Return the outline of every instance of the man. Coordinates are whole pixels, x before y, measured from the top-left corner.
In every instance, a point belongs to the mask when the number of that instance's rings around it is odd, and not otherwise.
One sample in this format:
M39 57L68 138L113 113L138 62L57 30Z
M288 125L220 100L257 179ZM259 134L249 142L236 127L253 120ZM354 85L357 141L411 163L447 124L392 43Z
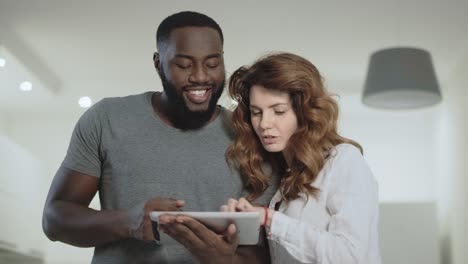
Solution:
M149 218L150 211L218 211L220 206L230 197L240 197L244 188L240 176L226 165L224 153L231 140L229 112L216 104L226 83L223 56L223 34L217 23L205 15L193 12L181 12L168 17L160 25L157 31L157 46L159 53L154 53L154 64L163 84L163 93L152 92L120 98L105 98L91 108L81 117L74 130L67 154L52 183L44 210L43 221L44 232L51 239L82 247L95 247L93 263L189 263L195 260L204 263L239 263L248 258L261 262L266 251L259 247L237 247L235 227L230 226L225 234L216 234L190 217L165 217L163 230L168 234L159 234ZM99 190L102 211L97 211L89 208L89 203ZM274 186L258 202L266 204L273 194ZM161 235L161 245L153 241Z

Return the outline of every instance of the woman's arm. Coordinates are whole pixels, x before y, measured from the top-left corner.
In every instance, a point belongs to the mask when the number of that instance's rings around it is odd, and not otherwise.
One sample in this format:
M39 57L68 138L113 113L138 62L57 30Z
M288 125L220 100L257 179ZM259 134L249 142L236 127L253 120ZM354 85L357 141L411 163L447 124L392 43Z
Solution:
M361 154L354 148L348 148L340 149L340 153L334 159L330 169L326 175L330 181L329 193L326 198L326 209L331 216L326 229L316 227L312 223L290 217L277 211L273 216L270 228L270 239L277 242L289 252L293 257L302 262L308 262L329 264L342 263L362 263L371 247L378 247L376 238L378 215L378 188L371 172ZM303 210L307 210L306 204ZM308 199L316 199L312 197Z

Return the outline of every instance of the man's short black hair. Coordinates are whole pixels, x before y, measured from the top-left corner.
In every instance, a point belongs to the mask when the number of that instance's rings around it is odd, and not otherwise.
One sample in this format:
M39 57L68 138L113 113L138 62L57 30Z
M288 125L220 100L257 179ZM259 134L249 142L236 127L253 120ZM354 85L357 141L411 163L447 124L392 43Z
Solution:
M168 41L171 32L178 28L194 26L195 27L209 27L215 29L219 34L222 44L224 41L223 34L221 29L219 25L211 18L203 14L191 11L184 11L172 15L164 19L160 24L157 30L156 37L156 42L158 50L161 51L164 43Z

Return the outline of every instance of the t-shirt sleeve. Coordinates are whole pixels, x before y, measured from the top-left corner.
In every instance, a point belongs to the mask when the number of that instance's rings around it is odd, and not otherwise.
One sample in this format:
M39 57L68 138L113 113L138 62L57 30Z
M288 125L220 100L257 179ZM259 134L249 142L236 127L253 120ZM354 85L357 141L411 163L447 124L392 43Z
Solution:
M68 149L65 158L62 163L63 167L83 173L91 176L100 177L101 173L101 165L102 161L100 153L102 133L102 116L105 115L102 102L99 102L86 111L80 118L73 131Z

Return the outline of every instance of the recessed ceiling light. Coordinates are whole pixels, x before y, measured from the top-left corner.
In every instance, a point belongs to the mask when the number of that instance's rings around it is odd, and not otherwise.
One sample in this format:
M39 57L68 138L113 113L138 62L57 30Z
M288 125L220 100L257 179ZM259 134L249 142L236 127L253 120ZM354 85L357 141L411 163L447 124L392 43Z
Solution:
M78 104L79 102L80 107L85 108L87 108L91 106L92 105L92 101L89 97L85 96L80 98Z
M2 58L0 58L0 67L5 67L6 63L6 60Z
M19 88L21 89L19 90L26 91L31 91L32 89L32 83L28 81L25 81L21 83Z

